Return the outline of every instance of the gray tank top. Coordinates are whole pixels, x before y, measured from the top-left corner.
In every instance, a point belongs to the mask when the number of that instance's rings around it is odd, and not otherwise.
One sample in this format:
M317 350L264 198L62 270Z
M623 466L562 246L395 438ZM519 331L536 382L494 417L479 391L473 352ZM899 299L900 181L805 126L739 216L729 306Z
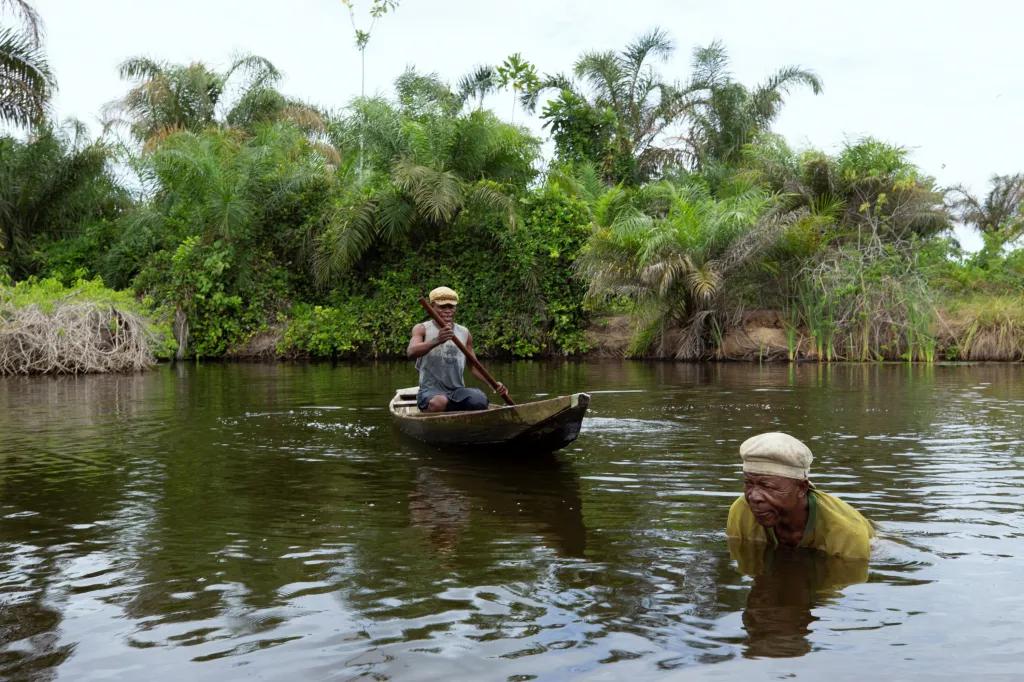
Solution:
M419 392L429 395L446 394L465 386L463 376L466 362L465 356L451 340L436 347L416 361L415 366L419 373ZM422 323L425 329L425 340L431 341L437 338L439 331L438 327L432 319ZM456 337L464 344L468 341L468 329L455 323L454 328Z

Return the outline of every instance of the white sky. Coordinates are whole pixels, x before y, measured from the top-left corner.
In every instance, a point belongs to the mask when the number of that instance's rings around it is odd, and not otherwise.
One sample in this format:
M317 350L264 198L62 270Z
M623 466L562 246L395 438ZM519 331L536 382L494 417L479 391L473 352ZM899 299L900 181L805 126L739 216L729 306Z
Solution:
M790 99L775 127L796 146L811 145L832 151L846 138L867 134L912 148L915 161L942 184L966 183L978 192L986 191L989 175L1024 171L1024 138L1018 130L1024 111L1024 62L1020 47L1020 28L1024 23L1024 5L990 0L861 0L853 4L803 0L720 0L716 2L681 0L546 0L405 0L378 25L367 50L367 93L386 91L408 63L454 82L475 64L499 62L518 51L542 72L567 71L583 49L616 49L654 25L667 29L678 43L677 56L661 69L669 78L686 78L691 48L721 38L732 57L734 74L749 86L780 66L795 64L816 70L825 83L823 96L801 92ZM60 86L55 106L58 117L73 116L95 124L102 105L126 91L115 66L127 56L146 55L179 63L196 60L222 67L236 50L266 56L285 73L284 92L327 107L342 107L359 92L359 63L348 15L340 0L171 0L36 0L47 27L46 48ZM511 95L499 94L487 103L507 117ZM965 246L980 246L978 238L958 229ZM540 132L539 122L518 112L515 117ZM369 0L355 0L363 20Z

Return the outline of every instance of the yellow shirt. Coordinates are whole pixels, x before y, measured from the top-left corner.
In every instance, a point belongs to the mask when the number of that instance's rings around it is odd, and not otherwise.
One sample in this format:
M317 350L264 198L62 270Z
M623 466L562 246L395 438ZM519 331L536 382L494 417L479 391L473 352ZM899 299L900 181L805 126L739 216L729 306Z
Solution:
M870 555L870 539L876 536L870 522L846 502L812 488L808 490L809 515L804 534L799 546L820 550L831 556L838 556L849 559L868 559ZM746 542L765 543L775 546L778 542L773 529L759 526L743 495L731 505L727 523L727 537Z

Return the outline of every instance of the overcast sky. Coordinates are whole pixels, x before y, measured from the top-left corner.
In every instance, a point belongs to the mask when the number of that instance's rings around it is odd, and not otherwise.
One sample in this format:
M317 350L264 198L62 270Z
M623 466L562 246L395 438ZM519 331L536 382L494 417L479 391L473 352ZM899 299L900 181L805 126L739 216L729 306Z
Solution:
M749 86L780 66L794 64L815 70L825 82L824 94L799 93L790 99L775 127L792 143L834 150L847 138L868 134L912 148L915 162L945 185L963 182L982 193L991 175L1024 171L1024 138L1019 131L1024 111L1024 58L1019 45L1024 6L1006 1L882 0L836 3L800 0L692 2L688 0L545 0L402 0L399 9L379 22L367 52L367 93L384 92L408 63L454 81L476 63L497 63L517 51L544 72L567 71L582 49L614 49L653 26L666 28L679 45L675 57L661 68L671 78L685 79L692 47L718 39L729 49L735 76ZM222 67L234 52L251 52L268 58L285 73L284 92L327 107L342 107L360 91L359 62L348 14L340 0L171 0L36 0L47 29L46 48L60 85L55 107L59 117L73 116L95 124L102 105L126 91L114 71L124 58L141 54L177 62L197 60ZM510 95L498 94L487 103L506 117L511 106ZM517 111L516 117L540 132L539 123ZM359 19L364 19L368 0L356 0ZM980 241L959 230L966 246Z

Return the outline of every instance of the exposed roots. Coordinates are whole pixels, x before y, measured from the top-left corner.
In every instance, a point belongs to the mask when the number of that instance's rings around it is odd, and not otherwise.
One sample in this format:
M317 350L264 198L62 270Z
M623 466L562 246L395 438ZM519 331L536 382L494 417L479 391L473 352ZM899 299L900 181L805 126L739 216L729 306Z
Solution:
M53 373L66 374L120 372L134 372L149 368L156 363L154 334L145 319L137 314L98 304L57 301L50 312L37 305L18 306L0 303L0 375Z

